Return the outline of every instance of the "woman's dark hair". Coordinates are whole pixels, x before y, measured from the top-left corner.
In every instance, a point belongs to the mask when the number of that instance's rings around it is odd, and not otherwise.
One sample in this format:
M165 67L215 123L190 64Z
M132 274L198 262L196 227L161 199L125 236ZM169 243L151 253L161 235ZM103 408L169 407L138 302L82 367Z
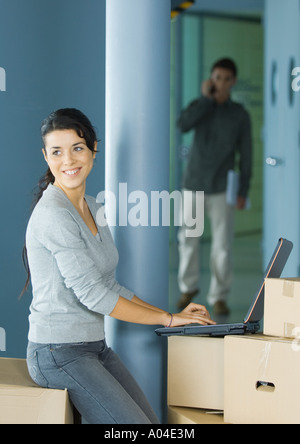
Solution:
M45 139L47 135L56 130L74 130L80 138L84 139L88 148L94 153L96 152L95 147L95 143L97 140L96 132L89 119L79 110L72 108L67 108L63 109L60 109L50 114L42 123L41 130L41 135L45 146ZM39 180L35 194L32 209L33 210L50 184L54 183L55 179L49 167L44 176ZM23 290L19 298L21 298L28 288L30 280L30 272L26 244L25 244L22 255L23 261L27 274L27 279Z
M94 153L95 151L95 143L97 140L96 132L89 119L79 110L71 108L64 108L56 111L50 114L42 123L41 130L41 134L44 144L46 136L50 133L57 130L75 130L79 137L84 139L88 148ZM38 186L38 190L35 195L34 208L49 185L54 183L55 179L48 167L47 173L40 179Z

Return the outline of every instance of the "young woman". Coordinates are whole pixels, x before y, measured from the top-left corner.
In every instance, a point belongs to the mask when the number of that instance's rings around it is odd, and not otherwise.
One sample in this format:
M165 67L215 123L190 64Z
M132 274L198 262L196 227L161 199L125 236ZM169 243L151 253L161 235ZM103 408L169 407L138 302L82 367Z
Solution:
M85 195L86 181L92 169L97 150L97 139L94 129L86 116L76 109L62 109L53 113L43 122L41 130L44 145L43 154L49 168L40 185L40 192L27 228L25 256L28 261L28 283L31 276L33 297L31 306L29 340L27 359L29 372L33 380L40 386L56 389L68 389L70 399L81 415L91 424L141 424L158 423L157 417L137 384L114 352L106 346L104 328L104 315L128 322L152 325L178 326L192 323L213 324L205 307L193 304L179 314L172 315L143 301L115 281L114 275L118 260L118 254L108 227L99 227L96 222L96 216L99 206L93 198Z

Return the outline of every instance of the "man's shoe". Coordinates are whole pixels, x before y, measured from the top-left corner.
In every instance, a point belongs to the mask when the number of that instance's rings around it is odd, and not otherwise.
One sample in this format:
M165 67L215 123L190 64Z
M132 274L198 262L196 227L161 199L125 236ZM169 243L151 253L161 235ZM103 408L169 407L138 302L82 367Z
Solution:
M217 316L227 316L230 314L230 310L227 305L226 302L222 301L219 301L214 304L214 315Z
M181 294L181 298L179 301L177 305L178 309L182 311L183 310L188 306L197 295L199 292L198 288L196 291L183 293Z

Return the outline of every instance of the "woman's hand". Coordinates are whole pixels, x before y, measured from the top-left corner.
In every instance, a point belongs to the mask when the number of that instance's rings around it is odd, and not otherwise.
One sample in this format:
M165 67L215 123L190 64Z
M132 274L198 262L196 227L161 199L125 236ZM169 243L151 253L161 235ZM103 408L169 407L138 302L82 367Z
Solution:
M210 325L216 325L216 323L212 320L208 311L204 306L193 303L190 303L181 313L173 315L173 319L170 327L177 327L191 324Z

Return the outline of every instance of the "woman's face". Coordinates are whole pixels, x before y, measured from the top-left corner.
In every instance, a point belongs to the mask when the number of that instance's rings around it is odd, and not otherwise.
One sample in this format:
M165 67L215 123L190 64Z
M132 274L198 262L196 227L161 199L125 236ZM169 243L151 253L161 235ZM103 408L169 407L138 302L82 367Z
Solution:
M86 145L85 139L79 137L75 130L57 130L50 133L45 136L45 148L43 151L45 159L55 179L55 185L66 191L69 190L74 190L83 186L85 186L86 180L90 173L93 167L93 162L95 158L96 154L91 151ZM95 151L97 148L97 142L95 142Z

